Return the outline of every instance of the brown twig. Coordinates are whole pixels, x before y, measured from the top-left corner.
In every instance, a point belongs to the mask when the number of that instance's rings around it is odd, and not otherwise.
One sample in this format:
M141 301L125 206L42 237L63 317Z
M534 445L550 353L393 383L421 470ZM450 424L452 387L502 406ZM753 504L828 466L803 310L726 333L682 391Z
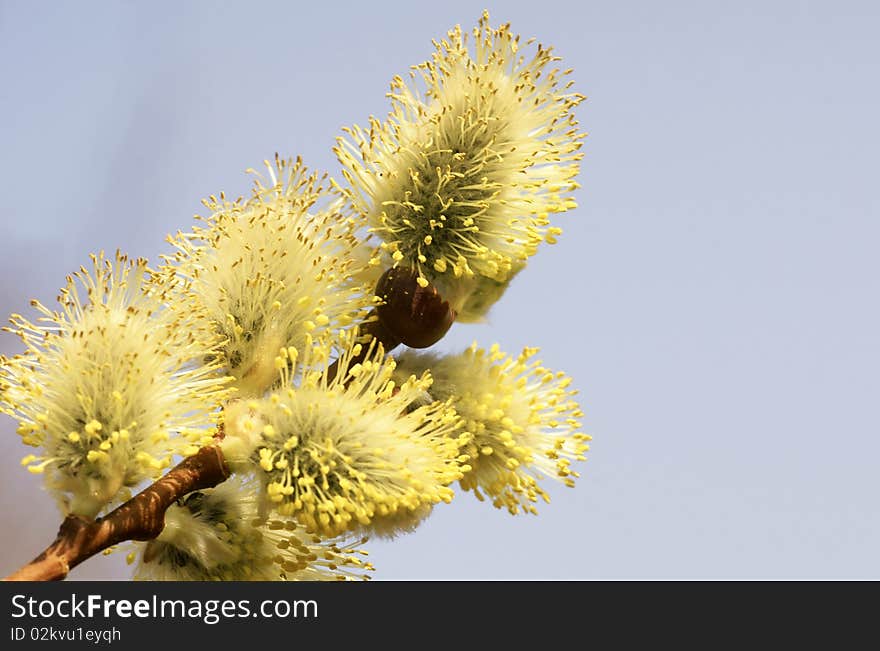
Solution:
M230 474L219 447L212 445L202 448L194 455L187 458L150 486L105 516L94 520L75 515L69 516L62 523L55 541L41 554L32 561L6 578L10 581L37 581L62 580L72 568L98 553L118 543L129 540L153 540L163 531L165 510L177 500L192 491L213 487L227 479Z

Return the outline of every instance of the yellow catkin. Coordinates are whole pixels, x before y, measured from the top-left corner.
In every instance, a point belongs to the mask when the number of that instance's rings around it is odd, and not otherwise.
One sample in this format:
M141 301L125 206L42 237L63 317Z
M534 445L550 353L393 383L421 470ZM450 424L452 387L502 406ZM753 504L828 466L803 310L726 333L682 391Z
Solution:
M462 476L456 460L457 446L449 436L458 426L458 418L448 404L438 403L412 410L407 407L431 385L428 374L393 384L394 363L380 347L371 347L357 364L352 358L361 347L353 333L343 334L333 342L321 341L302 352L294 365L282 368L280 388L265 398L238 409L226 423L227 436L253 440L253 458L261 474L270 506L280 514L293 516L309 529L330 536L352 529L363 529L386 536L414 527L437 503L451 501L453 492L449 485ZM327 370L328 346L335 345L341 352L332 378ZM253 429L244 428L244 423L254 421L262 425Z
M254 482L234 477L214 488L193 493L167 510L165 517L165 527L158 538L128 555L139 560L134 574L137 580L168 580L313 581L368 580L372 565L360 558L367 553L359 547L366 539L345 541L315 536L291 519L277 516L262 517L259 496L260 487Z
M212 213L188 233L181 233L170 239L177 251L162 270L186 279L185 289L204 307L216 330L226 341L222 357L240 396L260 396L278 378L274 362L279 346L303 347L307 335L316 336L362 320L374 303L373 284L363 281L370 262L360 253L365 246L357 235L363 219L345 215L340 201L331 199L318 174L308 172L299 159L294 161L277 158L273 164L266 162L266 178L258 176L251 197L234 201L213 197L204 203Z
M32 304L39 315L35 322L14 314L8 331L18 334L27 348L22 355L0 361L0 409L18 420L23 442L40 449L27 463L31 471L43 474L47 488L57 497L64 512L92 517L130 487L155 476L192 443L192 439L213 428L218 405L229 396L228 382L217 363L204 362L217 357L220 342L197 305L184 301L169 305L168 295L174 292L174 279L156 277L143 259L131 260L118 252L114 258L92 255L92 265L71 276L59 296L60 310L51 310L35 300Z
M551 48L522 43L506 24L493 29L485 13L470 37L457 26L438 42L431 60L414 67L409 79L395 76L391 85L391 111L384 122L372 118L368 127L351 127L338 140L335 150L348 186L343 190L382 241L381 252L388 262L417 268L423 285L435 281L459 313L459 320L478 320L501 294L506 285L544 241L553 242L561 230L550 224L548 215L572 209L584 133L579 132L573 109L585 98L570 90L569 70L561 71Z
M590 436L580 431L582 412L574 398L576 392L570 389L570 378L563 373L549 370L536 360L537 348L526 348L516 357L508 355L495 346L488 350L480 349L475 344L461 354L445 356L407 352L398 357L400 374L415 373L429 369L435 380L430 390L433 397L442 400L450 399L463 421L464 434L459 437L463 461L468 467L460 483L464 489L473 491L481 500L485 492L496 507L508 509L513 515L520 512L536 513L535 503L539 498L549 501L549 496L539 483L542 477L554 478L571 487L579 474L570 468L572 461L585 461Z

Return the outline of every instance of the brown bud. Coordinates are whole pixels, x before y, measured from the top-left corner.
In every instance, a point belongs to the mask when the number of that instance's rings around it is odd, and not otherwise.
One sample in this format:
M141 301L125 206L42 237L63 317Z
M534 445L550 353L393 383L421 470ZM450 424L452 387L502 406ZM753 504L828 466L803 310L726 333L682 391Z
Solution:
M385 302L377 308L379 320L389 331L405 345L414 348L426 348L440 340L450 328L457 315L432 284L422 287L417 283L418 273L413 269L397 267L386 270L377 285L376 294Z

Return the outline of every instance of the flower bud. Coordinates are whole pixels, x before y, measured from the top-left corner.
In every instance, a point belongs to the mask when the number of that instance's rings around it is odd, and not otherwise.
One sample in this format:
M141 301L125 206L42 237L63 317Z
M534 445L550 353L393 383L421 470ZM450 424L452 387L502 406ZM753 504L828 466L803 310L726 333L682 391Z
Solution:
M421 282L417 270L399 267L392 267L385 272L377 284L376 295L384 301L377 309L380 322L405 345L414 348L426 348L437 342L447 333L455 319L456 313L450 306L448 301L444 301L433 284Z

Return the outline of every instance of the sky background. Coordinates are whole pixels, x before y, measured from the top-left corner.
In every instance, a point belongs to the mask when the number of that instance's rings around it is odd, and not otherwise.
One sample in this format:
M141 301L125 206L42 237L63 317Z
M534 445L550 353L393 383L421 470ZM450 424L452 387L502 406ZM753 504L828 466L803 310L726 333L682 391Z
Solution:
M565 232L556 246L542 248L484 324L456 326L440 347L457 351L475 340L517 353L523 345L540 346L545 364L573 375L594 445L575 489L547 483L553 500L535 517L513 517L463 493L436 511L417 532L390 542L369 543L376 579L679 579L880 578L878 367L880 362L878 152L880 148L880 10L874 2L495 2L390 3L0 2L0 316L27 311L30 297L50 304L67 275L100 249L158 259L167 233L189 228L204 196L224 190L235 197L250 188L244 170L279 152L339 176L331 148L342 127L386 114L389 79L431 56L431 42L455 24L473 27L484 7L516 32L554 46L587 100L576 113L587 136L577 209L557 218ZM26 453L11 419L0 416L0 575L36 556L53 537L60 520L54 504L18 462ZM130 576L122 555L94 558L72 572L71 579L121 579ZM0 353L19 352L16 338L2 334Z

